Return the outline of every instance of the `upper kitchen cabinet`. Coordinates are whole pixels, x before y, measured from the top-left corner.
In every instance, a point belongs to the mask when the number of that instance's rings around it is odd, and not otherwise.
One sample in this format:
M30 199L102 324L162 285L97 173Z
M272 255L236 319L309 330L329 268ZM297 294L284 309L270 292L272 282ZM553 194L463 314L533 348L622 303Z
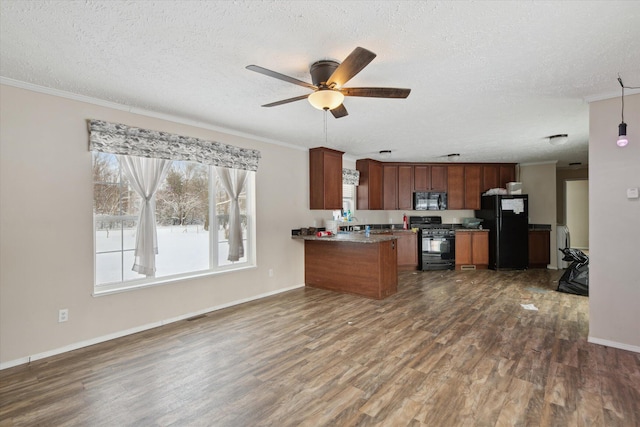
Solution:
M385 164L383 167L383 210L398 210L398 166Z
M447 194L447 208L450 210L455 210L464 209L465 197L464 170L464 165L452 165L447 167L447 179L448 183Z
M413 199L413 168L411 165L397 164L383 164L383 210L411 210Z
M471 209L480 209L481 181L482 165L451 165L447 167L447 185L448 209L452 210Z
M413 180L414 186L413 191L439 191L443 192L447 191L447 167L438 165L415 165L413 168Z
M360 184L357 188L357 209L362 210L379 210L383 209L383 164L378 161L370 159L356 160L356 168L360 173Z
M499 166L499 170L500 188L506 188L506 184L510 182L514 182L516 178L515 169L515 164L503 164Z
M414 179L414 168L409 165L400 165L398 168L398 209L403 210L409 210L413 209L413 193L414 189L413 185Z
M515 164L484 164L482 167L482 178L481 191L484 192L493 188L506 188L506 183L515 181Z
M333 210L342 208L342 160L343 152L323 147L309 149L310 192L310 209L316 209Z
M464 169L465 175L465 209L481 209L481 177L482 165L465 165Z

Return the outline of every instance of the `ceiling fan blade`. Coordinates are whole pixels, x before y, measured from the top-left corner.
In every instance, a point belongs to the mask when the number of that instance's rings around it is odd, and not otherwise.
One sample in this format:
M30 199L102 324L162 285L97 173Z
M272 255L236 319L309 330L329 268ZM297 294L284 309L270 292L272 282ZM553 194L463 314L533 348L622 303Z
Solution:
M247 65L246 69L274 78L291 83L305 87L315 90L318 88L311 84L285 75L262 67L255 65Z
M263 105L261 106L264 107L272 107L289 103L301 100L308 98L308 95L302 95L300 96L283 100Z
M357 88L343 88L339 90L343 95L348 96L368 97L389 98L407 98L412 90L410 89L398 88L362 87Z
M335 119L340 118L348 115L348 113L345 107L344 108L344 104L340 104L339 106L331 110L330 110Z
M329 85L335 83L337 89L341 87L358 73L372 61L376 56L376 54L358 46L354 51L349 54L333 73L326 83Z

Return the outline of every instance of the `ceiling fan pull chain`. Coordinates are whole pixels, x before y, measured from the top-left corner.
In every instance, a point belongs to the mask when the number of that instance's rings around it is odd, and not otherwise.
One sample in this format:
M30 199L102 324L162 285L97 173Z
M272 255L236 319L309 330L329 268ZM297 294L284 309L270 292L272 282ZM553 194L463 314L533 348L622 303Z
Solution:
M327 140L327 116L328 110L324 110L324 127L325 141L325 145L326 147L328 143Z

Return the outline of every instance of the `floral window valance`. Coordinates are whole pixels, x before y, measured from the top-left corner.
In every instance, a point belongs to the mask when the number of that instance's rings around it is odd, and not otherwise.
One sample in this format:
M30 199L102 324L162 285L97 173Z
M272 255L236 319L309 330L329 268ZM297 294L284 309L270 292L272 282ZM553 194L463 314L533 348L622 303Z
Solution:
M342 171L342 176L343 184L346 185L359 185L359 181L360 173L358 170L355 170L343 168Z
M261 156L258 150L241 148L214 141L210 141L163 132L132 127L126 125L97 120L89 120L90 137L89 150L114 154L163 159L191 161L214 166L251 171L257 171L259 160Z

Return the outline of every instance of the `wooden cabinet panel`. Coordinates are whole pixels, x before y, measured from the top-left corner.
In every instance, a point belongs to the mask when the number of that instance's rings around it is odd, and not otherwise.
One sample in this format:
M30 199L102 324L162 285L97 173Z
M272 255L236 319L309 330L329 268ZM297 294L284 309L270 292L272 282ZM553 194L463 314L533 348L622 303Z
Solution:
M482 165L482 180L481 191L484 192L490 189L494 188L498 188L502 187L500 184L499 173L500 165Z
M465 232L457 231L455 238L455 265L472 265L472 249L471 232Z
M310 196L310 209L342 209L342 158L343 152L322 147L309 149Z
M506 183L515 181L515 165L505 165L499 165L499 183L501 188L506 188Z
M357 197L357 209L368 210L379 210L383 208L383 174L382 163L371 159L364 159L356 161L356 168L360 173L360 185L356 187Z
M464 168L465 199L464 206L465 209L480 209L481 205L481 171L482 167L479 165L465 165Z
M546 268L549 263L550 265L550 231L546 230L529 230L529 242L528 246L529 250L529 268Z
M430 168L431 176L431 191L448 191L448 179L447 166L432 165Z
M382 299L397 292L397 244L395 240L372 243L339 242L334 240L321 241L317 240L305 240L305 285L335 291L350 293L376 299Z
M421 191L429 191L431 188L431 177L430 166L424 165L415 165L414 168L414 191L420 192Z
M489 238L488 231L457 231L455 239L455 259L456 269L461 269L465 266L475 266L476 269L487 269L489 261Z
M413 191L447 191L447 166L434 164L435 165L414 165L413 169L414 179L413 177L414 186Z
M465 204L465 199L464 195L465 191L464 174L464 165L452 165L447 167L448 207L449 210L455 210L464 209Z
M406 232L393 232L393 235L398 237L397 242L397 260L398 268L402 270L416 270L418 266L417 239L417 233L410 232L404 231Z
M383 210L394 210L398 209L398 167L393 165L383 165Z
M472 262L477 266L484 266L484 268L487 268L489 263L489 232L477 232L471 232L472 238Z
M398 209L403 210L413 210L413 167L411 166L402 165L398 167Z

